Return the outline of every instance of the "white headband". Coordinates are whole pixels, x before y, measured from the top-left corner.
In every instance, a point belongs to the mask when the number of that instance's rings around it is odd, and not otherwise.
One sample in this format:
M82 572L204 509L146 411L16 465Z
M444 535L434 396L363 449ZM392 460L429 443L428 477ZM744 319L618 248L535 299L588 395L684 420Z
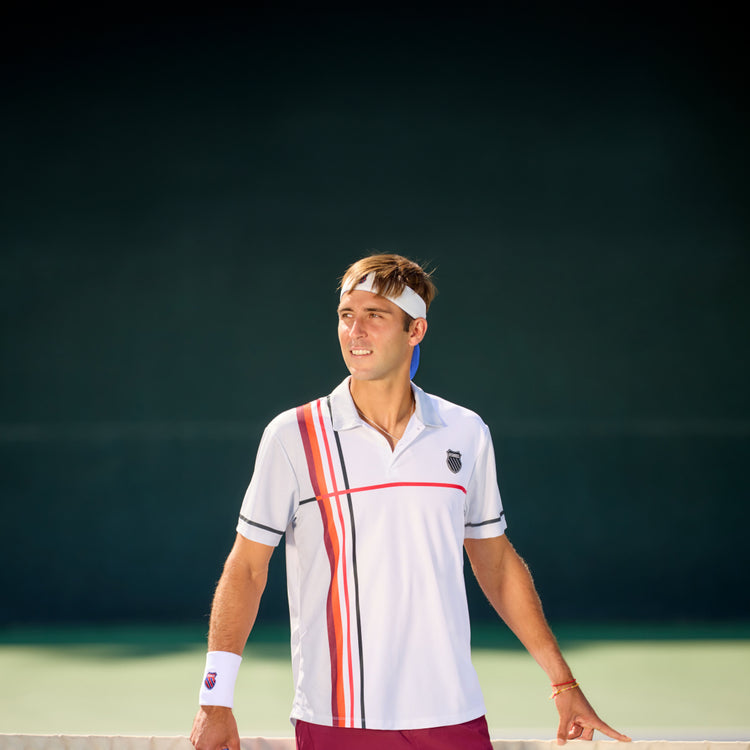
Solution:
M383 295L413 318L426 318L426 314L427 310L425 301L412 289L408 285L404 285L403 291L398 295ZM342 284L341 297L346 293L353 291L364 291L379 294L373 287L374 274L370 273L357 283L351 278L345 279Z

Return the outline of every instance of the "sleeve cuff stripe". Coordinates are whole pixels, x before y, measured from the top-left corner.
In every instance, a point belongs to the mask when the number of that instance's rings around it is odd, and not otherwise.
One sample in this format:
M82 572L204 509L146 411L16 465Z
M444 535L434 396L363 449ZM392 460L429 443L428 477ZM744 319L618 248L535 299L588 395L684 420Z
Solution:
M492 519L476 523L468 523L464 526L468 528L470 527L472 528L498 523L502 521L504 516L504 510L499 517Z
M239 516L240 520L249 525L271 532L280 536L284 535L284 532L262 524L253 521L247 518L240 514Z

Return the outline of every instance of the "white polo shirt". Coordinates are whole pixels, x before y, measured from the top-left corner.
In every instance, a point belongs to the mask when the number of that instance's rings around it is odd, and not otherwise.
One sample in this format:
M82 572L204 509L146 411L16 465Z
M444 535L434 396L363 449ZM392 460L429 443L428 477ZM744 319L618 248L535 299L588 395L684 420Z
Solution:
M488 428L475 413L413 387L417 408L393 452L385 438L358 416L345 379L331 395L279 415L267 426L260 444L254 473L242 505L237 531L249 539L276 546L285 533L295 695L291 718L324 725L379 729L411 729L462 723L485 714L484 702L470 656L470 628L463 574L463 538L487 538L503 534L506 526L496 478L493 448Z

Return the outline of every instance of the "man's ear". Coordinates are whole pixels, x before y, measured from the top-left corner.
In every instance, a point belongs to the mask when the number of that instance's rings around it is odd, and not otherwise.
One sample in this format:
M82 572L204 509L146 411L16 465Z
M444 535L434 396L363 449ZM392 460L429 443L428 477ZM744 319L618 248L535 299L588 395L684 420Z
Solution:
M414 346L420 343L424 338L426 334L428 326L427 322L425 318L416 318L411 324L409 332L409 343Z

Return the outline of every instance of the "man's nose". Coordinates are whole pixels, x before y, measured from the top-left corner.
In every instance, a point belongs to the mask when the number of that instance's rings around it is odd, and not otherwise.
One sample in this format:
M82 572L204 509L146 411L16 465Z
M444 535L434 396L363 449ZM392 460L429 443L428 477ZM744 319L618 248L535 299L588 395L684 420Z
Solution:
M359 318L353 318L350 329L350 337L355 338L365 335L365 330L364 321Z

